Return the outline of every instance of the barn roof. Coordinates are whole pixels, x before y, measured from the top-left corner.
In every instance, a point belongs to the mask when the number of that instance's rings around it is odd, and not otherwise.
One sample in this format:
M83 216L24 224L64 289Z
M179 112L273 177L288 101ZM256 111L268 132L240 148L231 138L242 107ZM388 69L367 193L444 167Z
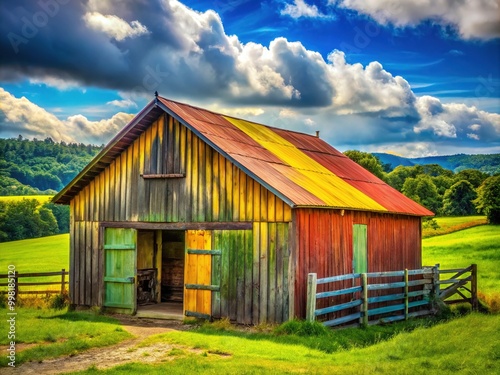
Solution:
M433 215L433 213L400 193L316 136L275 128L228 116L174 101L158 96L155 100L150 102L137 116L114 137L108 144L53 200L58 203L67 203L97 175L103 170L164 112L172 116L192 131L199 137L292 207L319 207L384 212L421 216Z

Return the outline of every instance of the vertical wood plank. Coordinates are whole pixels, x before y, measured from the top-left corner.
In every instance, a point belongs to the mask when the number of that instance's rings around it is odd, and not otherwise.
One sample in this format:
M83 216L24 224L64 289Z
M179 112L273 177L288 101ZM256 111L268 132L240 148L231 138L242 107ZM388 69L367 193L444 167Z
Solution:
M253 230L244 230L244 249L241 250L244 251L244 318L243 324L252 324L253 291Z
M88 221L83 224L85 228L85 259L86 257L85 264L85 306L91 306L91 301L92 297L91 293L92 291L92 270L93 266L92 261L92 251L93 253L92 244L93 244L92 237L92 227L91 222Z
M247 175L246 176L246 212L244 220L247 221L253 221L253 217L254 209L253 205L254 197L253 198L254 192L254 182L252 178Z
M176 191L177 193L177 200L176 207L177 217L179 222L186 222L186 210L184 206L186 201L187 197L184 195L186 191L187 179L185 178L178 182ZM180 130L179 135L180 144L179 149L180 162L179 169L179 173L183 173L186 174L186 165L187 149L186 145L187 137L187 128L175 121L174 126Z
M219 211L219 217L220 221L227 221L228 219L226 213L227 192L226 185L226 160L222 155L218 154L219 176L219 202L220 206Z
M287 240L285 236L285 226L286 224L280 223L276 225L276 278L275 276L276 284L276 288L275 295L276 293L275 306L275 321L279 323L283 322L283 301L287 296L287 292L284 286L284 254L287 250L286 243Z
M204 212L204 221L209 222L213 220L212 215L213 211L212 207L215 205L213 199L213 188L214 184L213 175L213 170L214 168L212 156L212 150L209 146L205 144L205 179Z
M207 285L211 285L211 273L212 255L201 255L203 263L203 267L200 273L205 276L200 284ZM199 291L202 296L202 311L203 313L211 315L211 304L212 300L211 295L212 292L209 290L203 290ZM202 236L203 240L202 249L207 250L212 250L212 231L202 231L204 232Z
M85 299L86 279L86 239L85 226L85 222L80 221L78 224L78 229L80 233L79 240L79 259L80 257L79 272L80 288L79 295L79 305L85 305L86 303Z
M144 221L146 214L147 210L146 205L146 190L145 181L142 177L138 177L137 184L137 211L138 217L140 221ZM138 167L138 171L139 175L146 173L145 168L145 153L146 135L144 131L139 137L138 148L138 161L137 159Z
M237 298L236 308L237 322L241 324L245 323L245 298L246 300L245 290L245 239L243 230L236 230L238 231L233 231L235 235L235 246L233 250L236 255L236 300Z
M119 178L121 182L120 185L121 189L120 190L120 220L123 221L127 220L127 206L129 206L129 195L127 195L128 186L130 183L128 177L130 169L127 171L127 155L128 151L126 150L122 153L121 160L121 169Z
M275 322L276 316L276 281L276 265L276 239L277 235L276 230L276 223L269 223L268 226L268 293L267 310L268 320L271 322Z
M268 237L268 224L264 222L260 224L260 248L259 246L260 253L260 298L259 303L260 307L259 312L259 323L266 323L268 320L267 310L268 300Z
M221 318L221 292L222 288L221 281L221 271L222 255L218 256L212 256L212 276L211 274L212 285L218 285L220 289L219 291L212 291L212 316L217 319ZM215 250L224 251L221 241L221 231L212 231L213 241L213 249Z
M260 236L260 223L254 221L252 230L253 240L252 259L253 263L252 272L252 283L253 287L252 300L252 323L257 325L260 321L259 313L260 311Z
M230 272L230 262L229 255L231 250L229 238L229 231L223 229L220 233L220 240L219 240L222 253L221 254L221 272L220 295L220 314L225 317L229 317L229 294Z
M275 198L275 215L276 213L275 220L277 222L283 222L284 220L284 203L280 198L276 197Z
M121 191L120 183L121 161L121 156L117 156L114 162L115 166L114 170L114 174L112 177L114 180L113 186L114 186L113 202L114 206L114 221L121 221L120 215L121 209Z
M197 281L196 269L197 267L197 258L186 252L185 259L185 272L184 279L186 284L192 282L190 280ZM184 288L184 311L196 311L196 291L191 289ZM197 246L197 240L196 231L187 230L186 233L186 249L195 249Z
M191 192L192 200L192 221L198 221L199 213L199 197L198 199L200 185L199 158L198 152L199 150L198 141L199 141L198 137L193 134L192 139L192 157L191 161L192 171ZM189 207L186 208L189 210Z
M255 181L253 181L253 220L256 221L260 221L261 219L261 191L260 193L261 188L264 189L260 184Z
M213 176L212 181L212 201L211 205L212 209L212 221L220 221L219 214L220 204L219 200L220 192L220 188L219 165L219 153L212 151L212 155Z
M261 187L260 192L260 221L265 222L269 221L268 220L267 216L268 214L267 201L268 196L267 191L268 190L263 187Z
M73 280L72 284L73 286L73 303L79 305L81 304L80 297L80 283L81 285L80 272L81 267L80 264L80 230L79 221L74 221L73 228L74 228L73 237L74 237L72 242L73 244L73 276L72 274Z
M239 172L239 215L237 219L235 220L244 221L245 221L246 217L246 205L247 199L246 174L238 168Z
M95 196L95 179L94 179L87 185L86 190L88 190L88 194L86 198L87 200L86 206L88 207L88 212L86 220L88 221L92 221L94 217L94 206L96 201Z
M233 221L233 168L231 163L227 159L225 160L226 182L226 208L225 221Z
M269 191L268 190L267 200L267 204L268 214L267 221L271 222L275 222L276 220L276 209L275 204L276 198L274 194Z
M233 196L232 204L233 208L233 212L231 217L231 221L238 221L239 219L240 213L239 215L240 209L240 169L238 168L234 165L232 165L232 172L233 192L232 190Z
M188 222L192 220L192 210L193 212L192 203L192 195L193 193L192 188L193 170L192 151L193 147L192 142L192 132L186 128L186 163L185 168L186 176L184 186L184 194L183 198L182 211L185 216L184 221Z
M92 240L91 249L92 253L91 258L91 262L92 266L91 271L91 289L92 287L91 296L91 306L99 306L99 301L98 299L100 286L99 277L99 222L91 222L91 234Z

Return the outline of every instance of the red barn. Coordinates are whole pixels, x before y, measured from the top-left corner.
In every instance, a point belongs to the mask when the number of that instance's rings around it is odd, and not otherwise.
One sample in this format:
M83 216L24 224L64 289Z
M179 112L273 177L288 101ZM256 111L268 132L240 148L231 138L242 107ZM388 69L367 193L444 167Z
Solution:
M227 317L240 323L279 322L305 315L307 273L314 272L323 277L355 272L421 268L421 217L433 214L389 186L316 136L274 128L157 97L123 128L92 162L54 198L54 202L71 205L70 298L73 306L95 306L126 313L140 312L143 303L176 303L185 315L220 318Z

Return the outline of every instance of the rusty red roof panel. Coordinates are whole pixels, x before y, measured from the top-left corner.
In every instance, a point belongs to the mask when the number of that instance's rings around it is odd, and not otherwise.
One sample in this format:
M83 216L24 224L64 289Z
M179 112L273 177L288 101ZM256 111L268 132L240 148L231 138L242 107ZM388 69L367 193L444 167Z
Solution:
M304 152L350 184L381 204L391 212L410 214L420 216L430 216L434 215L432 212L415 202L387 184L359 165L344 155L338 156L321 154L308 151Z

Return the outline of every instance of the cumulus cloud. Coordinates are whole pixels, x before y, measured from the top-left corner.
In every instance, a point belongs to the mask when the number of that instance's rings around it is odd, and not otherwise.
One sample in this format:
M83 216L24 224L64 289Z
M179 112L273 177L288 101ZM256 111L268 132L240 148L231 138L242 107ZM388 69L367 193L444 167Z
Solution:
M133 118L133 115L121 112L116 114L112 118L96 121L92 121L81 115L77 115L71 116L64 120L61 120L51 113L33 103L24 97L17 98L0 87L0 123L2 131L2 136L16 136L20 134L30 137L40 138L43 139L49 137L56 141L99 144L106 143L124 126Z
M104 15L98 12L88 12L83 17L84 20L88 27L94 30L102 32L118 41L146 34L148 33L148 29L143 25L139 21L135 20L130 23L114 15Z
M331 17L320 12L316 5L311 5L307 4L304 0L294 0L293 4L289 3L285 5L285 8L280 11L281 15L286 15L296 19L301 18L329 18Z
M496 0L452 1L446 0L329 0L329 3L357 11L371 17L381 24L393 24L397 26L414 26L426 20L430 20L444 26L451 26L455 28L460 36L465 39L488 39L500 37L500 3Z
M416 106L421 117L419 122L415 125L414 129L416 133L420 133L428 131L432 132L436 136L451 138L456 138L467 137L476 140L487 140L498 141L500 138L500 114L490 113L480 110L473 106L467 106L463 104L452 103L446 104L441 103L438 99L428 96L418 97Z
M121 2L92 0L87 2L69 2L26 42L19 45L17 54L8 38L0 38L0 80L13 81L29 78L33 82L42 82L63 88L63 84L112 88L128 95L107 104L120 108L133 107L132 98L146 93L150 98L157 89L161 95L177 99L187 99L191 102L224 103L219 112L243 116L256 116L256 121L297 129L314 126L337 142L354 138L381 143L381 137L393 143L402 140L416 142L426 139L467 140L471 142L500 142L499 115L481 111L474 107L442 102L438 98L416 96L405 78L390 73L377 60L365 65L348 63L343 52L334 51L325 59L319 52L308 50L301 42L293 42L281 37L273 40L267 45L251 42L243 43L236 35L227 35L220 17L215 11L197 12L176 1L155 0L145 3L127 0ZM380 22L393 22L399 25L420 22L434 6L421 6L412 14L410 2L393 2L377 0L362 3L354 0L346 0L335 3L370 14ZM42 113L56 139L63 139L63 134L79 135L85 129L96 137L104 137L123 124L126 114L99 122L91 122L80 116L60 120L38 107L34 108L25 103L30 109L25 116ZM19 0L17 8L7 8L4 2L0 3L0 35L6 35L10 32L22 34L22 13L39 11L31 0ZM35 135L43 131L42 121L21 120L10 113L3 121L11 125L21 123ZM288 9L315 14L314 8L303 1L296 0ZM290 112L280 112L283 107L299 112L301 116L287 116ZM383 4L396 12L377 13ZM466 2L460 2L456 8L474 7ZM446 10L444 0L437 3Z

